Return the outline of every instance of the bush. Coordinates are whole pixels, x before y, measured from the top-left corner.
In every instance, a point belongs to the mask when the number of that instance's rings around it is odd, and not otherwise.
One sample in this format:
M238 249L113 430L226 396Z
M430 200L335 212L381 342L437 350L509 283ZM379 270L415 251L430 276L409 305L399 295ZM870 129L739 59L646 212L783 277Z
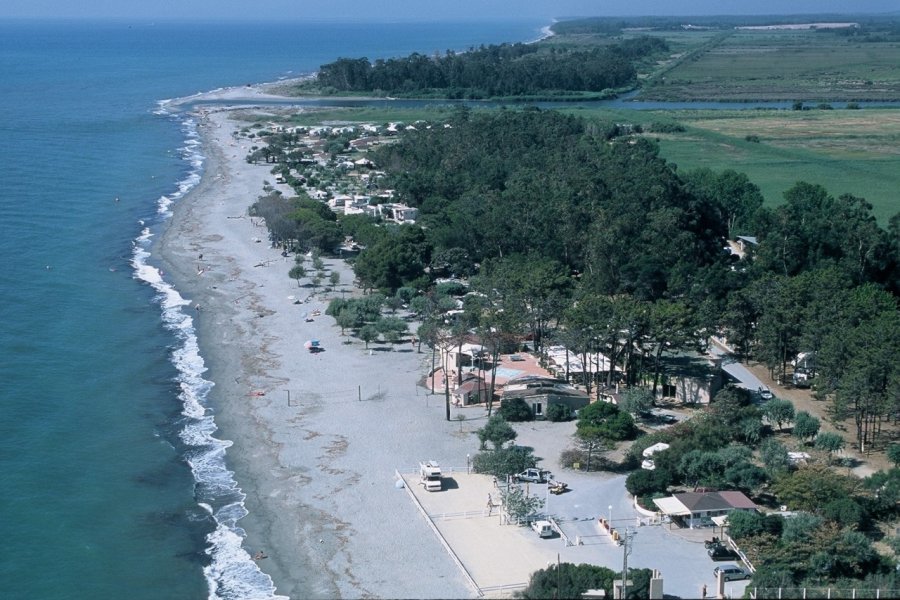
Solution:
M586 464L587 456L586 452L579 449L570 448L563 451L560 456L559 461L561 466L567 468L573 468L574 470L576 464L580 466Z
M500 414L495 414L490 418L485 426L479 429L476 433L481 445L482 451L486 446L486 442L491 442L495 449L500 449L505 443L513 441L518 436L515 431Z
M560 455L559 461L562 467L583 471L588 471L588 452L577 448L570 448L563 451ZM590 472L608 471L621 468L618 465L604 457L594 455L590 461Z
M572 412L568 406L563 404L553 404L548 407L546 414L547 419L554 422L570 421L573 417Z
M626 480L626 488L628 492L634 496L645 496L666 491L669 483L668 474L662 471L654 470L639 469L631 473Z
M740 511L732 511L728 516L729 533L733 539L739 539L759 534L765 530L764 522L764 518L762 514Z
M890 461L896 467L900 467L900 444L891 444L887 450L887 457Z
M649 125L649 131L655 133L677 133L684 132L685 128L681 124L675 123L670 123L655 121Z
M644 388L633 387L624 391L620 396L618 406L620 410L635 415L640 415L648 413L654 405L654 398L651 392Z
M858 528L863 525L866 518L864 508L852 498L843 497L829 502L822 507L822 515L827 519L835 522L844 527Z
M435 291L438 296L461 296L467 293L468 289L465 285L458 282L443 282L435 285Z
M612 583L620 574L606 567L586 564L575 565L570 563L562 563L558 565L552 564L546 568L533 573L528 586L515 596L528 599L551 598L579 598L589 589L603 589L608 597L612 597ZM650 569L629 569L628 577L632 582L627 591L627 598L649 598Z
M756 143L760 143L760 137L756 135L750 134L749 134L745 136L745 140L749 142Z
M525 589L518 593L518 597L528 599L551 598L578 598L589 589L603 589L611 598L613 581L616 577L616 572L606 567L584 564L576 565L569 563L562 563L558 565L552 564L545 569L534 572L531 576L529 584Z
M513 398L511 399L505 399L501 400L500 408L498 412L507 422L519 422L532 421L534 416L528 404L522 398Z

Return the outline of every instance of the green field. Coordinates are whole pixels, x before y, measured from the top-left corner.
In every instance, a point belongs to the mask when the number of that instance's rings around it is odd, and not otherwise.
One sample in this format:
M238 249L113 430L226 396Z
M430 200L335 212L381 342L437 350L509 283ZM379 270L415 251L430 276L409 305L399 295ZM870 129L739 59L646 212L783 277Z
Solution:
M687 129L682 133L646 135L659 140L662 155L681 170L705 167L715 170L731 169L745 173L762 191L768 205L782 202L783 192L799 180L821 185L833 196L849 193L869 200L880 222L885 223L890 216L900 211L900 109L865 109L859 110L770 111L664 111L641 114L644 121L677 121ZM760 142L748 141L746 136L756 136Z
M709 32L669 33L664 35L673 51L671 61L653 74L641 94L642 99L669 100L724 100L729 101L752 100L855 101L900 99L900 42L869 38L859 38L826 31L731 31L718 31L719 36L711 39Z

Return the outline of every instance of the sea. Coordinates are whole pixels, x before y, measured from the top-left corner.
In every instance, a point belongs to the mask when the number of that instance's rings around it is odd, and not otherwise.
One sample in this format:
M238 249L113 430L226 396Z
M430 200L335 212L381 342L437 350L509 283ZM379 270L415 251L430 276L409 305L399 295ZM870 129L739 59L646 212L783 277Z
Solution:
M170 219L172 209L200 181L205 161L191 116L171 110L169 100L221 88L302 76L339 57L385 58L419 52L461 51L482 44L536 40L547 23L512 20L505 22L404 23L258 22L0 21L0 412L0 530L5 548L0 555L0 597L7 599L192 598L250 599L279 597L272 581L243 548L244 493L229 468L229 442L217 435L215 386L208 378L186 302L157 265L153 244Z

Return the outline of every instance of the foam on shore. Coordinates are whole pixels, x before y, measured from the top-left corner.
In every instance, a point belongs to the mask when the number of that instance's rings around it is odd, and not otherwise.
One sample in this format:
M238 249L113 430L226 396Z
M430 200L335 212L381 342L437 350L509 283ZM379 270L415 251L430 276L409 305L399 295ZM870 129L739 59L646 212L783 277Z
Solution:
M162 271L151 264L149 246L153 236L149 227L144 227L134 243L132 259L133 277L150 285L157 293L163 324L177 339L169 358L178 371L179 398L183 407L178 434L186 449L184 458L191 468L195 481L195 500L212 518L215 528L207 537L210 562L204 569L211 599L233 600L244 599L260 600L278 598L271 577L262 572L242 545L245 533L236 523L248 513L244 505L245 496L225 462L226 449L233 443L215 437L217 426L207 406L208 395L214 384L202 376L207 369L200 351L193 318L187 311L192 302L186 299L166 280ZM182 125L187 138L180 152L190 167L185 178L176 183L176 191L160 198L157 203L157 212L163 219L171 217L171 207L199 183L204 158L202 154L195 120L186 117Z

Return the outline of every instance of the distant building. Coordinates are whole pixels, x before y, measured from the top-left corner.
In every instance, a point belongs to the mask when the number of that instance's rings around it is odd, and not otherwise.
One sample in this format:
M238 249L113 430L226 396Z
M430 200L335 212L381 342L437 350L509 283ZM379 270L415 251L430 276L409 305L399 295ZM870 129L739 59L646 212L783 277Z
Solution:
M383 213L387 213L384 218L400 223L415 223L418 216L418 209L404 204L392 203L392 204L383 204Z
M748 251L755 248L759 245L756 236L737 236L736 240L735 240L742 256Z
M501 401L520 397L530 407L535 418L544 418L549 407L553 405L566 405L572 413L590 404L590 399L587 393L561 381L547 377L531 376L512 378L504 387L501 396Z
M596 382L605 381L610 369L621 375L623 371L620 367L611 364L609 358L598 352L592 352L587 355L587 364L583 360L583 356L567 350L564 346L550 346L546 352L549 363L548 367L557 377L584 384L589 380Z
M661 360L662 366L661 381L657 389L657 397L661 399L669 399L685 404L710 404L712 397L724 386L724 375L721 368L721 360L695 352L681 352L671 355L662 355Z
M455 404L465 406L482 402L486 402L490 394L490 386L484 379L472 373L465 373L463 376L463 383L454 389L452 393Z

